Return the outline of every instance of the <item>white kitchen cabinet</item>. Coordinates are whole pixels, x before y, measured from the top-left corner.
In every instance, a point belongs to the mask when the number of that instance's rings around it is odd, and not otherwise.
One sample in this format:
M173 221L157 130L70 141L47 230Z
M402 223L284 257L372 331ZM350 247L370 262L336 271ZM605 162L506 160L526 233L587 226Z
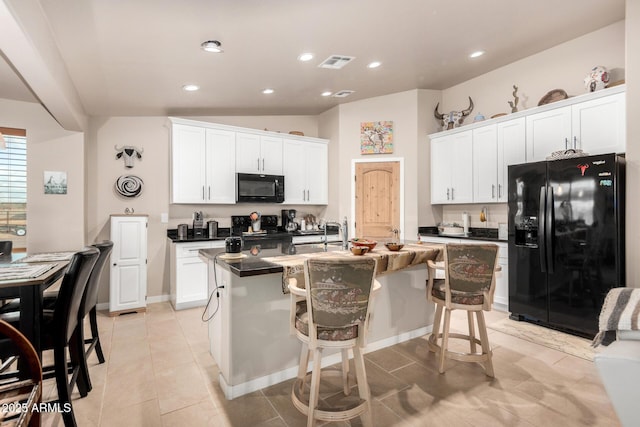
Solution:
M283 142L282 138L240 132L236 134L236 157L235 164L237 173L247 173L273 175L283 175Z
M171 145L172 155L172 183L171 187L172 203L211 203L228 204L235 203L235 133L230 131L178 124L173 124Z
M508 165L526 163L526 119L522 117L515 119L503 122L497 123L497 163L498 167L497 174L497 201L505 204L508 200Z
M621 153L626 152L626 145L625 92L611 95L575 104L572 107L572 133L574 148L581 149L590 154Z
M472 133L473 139L473 201L477 203L492 202L498 202L498 196L497 186L498 176L498 166L497 125L495 124L474 129Z
M443 244L452 243L475 244L494 244L498 245L498 263L501 269L496 275L496 284L494 294L494 299L493 308L500 311L508 311L508 244L505 242L487 241L470 239L460 239L444 237L440 237L429 235L420 235L421 242L430 243Z
M580 149L589 154L622 153L626 151L625 126L625 92L619 92L538 113L527 116L526 128L527 136L527 162L532 162L544 160L554 151L570 149Z
M431 142L431 204L469 203L473 201L473 177L472 170L473 166L472 155L472 131L464 131L440 137L432 137Z
M224 240L211 241L170 243L170 301L175 310L205 306L208 298L207 285L207 263L201 259L198 253L200 249L220 248L224 248Z
M285 179L285 204L328 204L328 144L321 142L313 142L284 139L283 167Z
M145 311L146 307L147 277L147 229L148 217L144 215L112 215L110 221L110 237L114 244L110 259L110 287L109 310L111 314L138 311Z

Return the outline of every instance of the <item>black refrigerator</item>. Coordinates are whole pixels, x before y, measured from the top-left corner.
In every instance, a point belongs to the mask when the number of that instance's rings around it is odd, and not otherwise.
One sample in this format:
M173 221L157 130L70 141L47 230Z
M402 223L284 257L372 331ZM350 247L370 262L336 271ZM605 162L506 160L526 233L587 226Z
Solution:
M606 154L508 166L508 231L509 275L509 309L512 319L530 321L578 335L592 338L598 331L598 315L609 288L625 286L624 221L625 157L613 154Z

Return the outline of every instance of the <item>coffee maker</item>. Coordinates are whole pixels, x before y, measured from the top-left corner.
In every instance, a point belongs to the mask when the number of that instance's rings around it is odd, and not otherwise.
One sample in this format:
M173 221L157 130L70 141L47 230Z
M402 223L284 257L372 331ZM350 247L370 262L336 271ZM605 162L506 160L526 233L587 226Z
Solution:
M293 220L295 217L297 212L293 209L286 210L281 210L282 218L282 226L284 231L292 232L297 230L297 224Z

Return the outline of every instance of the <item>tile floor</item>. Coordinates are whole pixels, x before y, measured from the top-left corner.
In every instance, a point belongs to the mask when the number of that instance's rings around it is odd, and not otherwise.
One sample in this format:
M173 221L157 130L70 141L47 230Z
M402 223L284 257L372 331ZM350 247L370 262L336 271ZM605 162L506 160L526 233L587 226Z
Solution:
M478 365L450 362L444 376L436 371L434 356L428 352L425 338L419 338L366 355L367 373L373 396L374 426L620 426L592 362L522 340L489 329L494 354L495 379L489 379ZM292 379L228 402L218 386L218 370L208 351L207 326L200 320L201 308L175 312L168 303L150 305L146 314L133 314L112 318L103 313L99 315L100 334L107 362L99 366L95 355L91 355L90 364L93 389L86 398L80 399L76 392L73 406L80 427L105 426L242 426L305 426L307 420L292 406L290 395ZM60 415L46 414L42 421L45 426L62 425ZM455 328L466 327L466 317L461 312L452 323ZM45 384L45 396L55 396L55 384L49 379ZM507 313L488 312L488 323L502 319ZM331 423L339 426L362 425L358 418L348 423ZM333 390L323 389L322 398L330 400Z

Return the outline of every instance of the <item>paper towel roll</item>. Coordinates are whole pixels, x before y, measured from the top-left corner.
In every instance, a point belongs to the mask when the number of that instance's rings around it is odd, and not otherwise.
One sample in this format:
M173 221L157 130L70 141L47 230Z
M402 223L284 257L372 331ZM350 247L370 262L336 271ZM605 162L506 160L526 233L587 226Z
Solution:
M463 219L463 229L464 233L468 233L469 229L469 217L467 213L465 211L462 215Z

